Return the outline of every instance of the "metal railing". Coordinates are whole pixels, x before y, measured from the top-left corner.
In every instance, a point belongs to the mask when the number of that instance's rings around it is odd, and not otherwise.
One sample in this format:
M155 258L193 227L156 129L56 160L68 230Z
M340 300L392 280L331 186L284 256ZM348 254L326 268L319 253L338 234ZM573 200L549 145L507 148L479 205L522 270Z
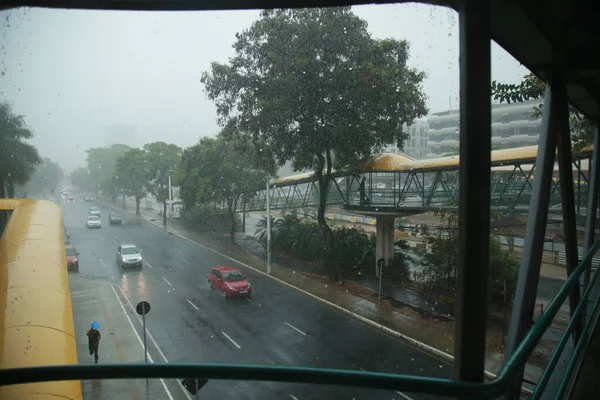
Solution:
M9 385L38 382L92 379L186 378L195 377L207 379L289 382L366 387L445 396L474 396L479 399L489 399L496 398L504 393L518 374L542 337L571 291L578 287L582 274L590 267L592 258L600 247L599 240L592 247L536 322L529 331L513 355L504 364L495 379L486 382L478 383L396 374L333 369L258 365L212 364L191 363L187 364L116 364L83 366L75 365L47 366L0 370L0 385ZM535 400L542 394L568 341L576 319L586 307L592 288L597 282L600 273L597 269L592 281L584 293L572 319L564 333L532 395ZM584 345L582 340L575 345L575 350L554 398L562 398ZM593 310L586 322L582 338L592 327L591 322L600 309L600 297L594 301Z

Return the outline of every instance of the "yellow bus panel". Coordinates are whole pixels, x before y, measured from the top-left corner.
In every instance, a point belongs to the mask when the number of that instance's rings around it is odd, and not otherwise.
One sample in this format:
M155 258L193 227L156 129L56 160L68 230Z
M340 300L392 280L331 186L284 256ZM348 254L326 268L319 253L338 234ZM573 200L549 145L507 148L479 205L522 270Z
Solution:
M0 240L0 305L3 311L0 317L0 363L3 369L67 364L78 364L71 299L66 262L62 216L61 208L53 202L42 200L20 199L0 200L0 209L13 211ZM37 399L56 398L81 400L82 396L80 381L61 381L4 386L0 388L0 399Z

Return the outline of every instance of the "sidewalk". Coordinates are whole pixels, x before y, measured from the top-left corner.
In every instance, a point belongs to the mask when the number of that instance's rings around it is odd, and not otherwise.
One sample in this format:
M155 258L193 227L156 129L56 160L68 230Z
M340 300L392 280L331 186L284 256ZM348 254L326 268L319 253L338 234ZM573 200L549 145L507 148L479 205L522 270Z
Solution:
M345 313L389 334L396 336L439 356L453 360L454 334L454 322L424 315L409 307L394 308L389 300L382 301L381 308L378 316L374 291L352 282L333 284L325 277L311 272L317 270L314 265L278 256L274 257L270 276L282 284L292 287ZM190 231L184 228L179 220L171 220L169 229L171 233L235 260L248 267L266 274L266 263L263 259L247 251L248 241L257 243L247 238L245 234L236 234L237 244L231 244L228 235L223 235ZM549 355L557 344L556 331L544 337L529 360L537 365L527 364L524 378L534 382L538 380ZM488 332L486 369L495 375L502 365L503 354L502 335L495 332ZM144 219L162 229L162 220L155 211L140 210ZM135 209L127 211L134 213Z

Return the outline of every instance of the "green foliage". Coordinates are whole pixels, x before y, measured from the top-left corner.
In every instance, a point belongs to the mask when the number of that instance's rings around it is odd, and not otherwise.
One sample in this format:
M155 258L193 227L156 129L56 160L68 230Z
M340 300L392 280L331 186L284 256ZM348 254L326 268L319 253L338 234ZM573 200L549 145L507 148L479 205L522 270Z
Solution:
M117 160L131 149L129 146L121 144L114 144L107 147L99 147L86 150L87 156L87 166L91 189L94 190L101 188L108 194L115 194L116 183L113 181Z
M27 183L20 188L21 191L31 194L42 194L49 193L57 187L61 183L64 178L64 173L59 164L45 157L37 166Z
M421 272L415 272L415 279L423 282L424 288L432 292L453 293L455 289L455 285L458 261L458 219L456 213L446 212L436 212L435 215L441 219L442 223L431 232L421 226L416 229L415 232L421 231L422 243L414 249L421 257L421 264L423 268Z
M492 82L492 97L496 100L509 103L522 102L531 99L543 99L546 89L546 84L533 73L525 75L522 82L516 85L499 83L495 81ZM594 125L590 120L581 114L578 110L569 105L570 123L570 127L572 135L573 150L578 151L587 145L593 143L594 139L593 133ZM532 116L536 117L540 116L544 105L541 103L532 109Z
M230 220L230 216L221 212L222 210L210 205L199 205L190 209L184 207L181 215L184 226L188 229L200 232L206 232L229 233ZM241 226L239 215L235 215L237 226Z
M285 254L299 260L312 261L322 264L326 262L327 253L322 232L316 221L298 219L295 215L286 215L281 218L272 218L272 250ZM333 230L333 239L332 252L335 256L333 261L336 272L340 277L347 275L352 271L370 272L374 271L375 263L375 236L366 234L364 231L352 228L343 227ZM409 276L408 269L410 257L400 254L395 257L393 263L386 268L386 274L397 280L407 280ZM267 227L266 217L258 222L255 235L260 242L266 245Z
M36 148L25 141L33 137L33 132L27 125L24 116L15 114L10 103L2 101L0 106L0 198L9 197L14 197L14 189L15 185L23 185L28 181L36 169L36 165L40 163L41 159ZM9 192L5 194L5 184Z
M458 218L456 213L450 212L439 212L435 215L441 218L441 224L432 231L418 227L414 233L420 232L422 237L422 244L416 248L417 253L421 255L421 263L424 271L415 273L415 279L421 281L424 288L429 291L454 295L457 275L459 239L458 230ZM519 263L511 257L496 238L490 236L489 253L489 298L498 304L499 293L503 295L505 280L509 297L514 293L519 267Z
M139 149L131 149L124 155L118 158L115 169L115 173L118 178L118 182L122 190L125 195L134 197L136 201L136 214L140 215L139 207L141 199L147 195L146 188L149 183L149 174L146 157L143 151Z
M492 237L490 240L489 252L490 250L489 277L489 296L498 307L502 308L506 283L506 294L508 302L512 301L516 288L516 285L518 277L519 267L520 266L518 261L510 257L509 253L503 249L501 244L498 239Z
M268 179L275 174L275 165L273 161L259 157L255 152L253 147L244 139L236 137L227 138L220 133L216 138L204 138L197 144L188 148L183 152L177 172L177 181L180 185L180 195L184 203L185 207L192 208L199 204L204 204L209 202L218 203L225 203L230 218L231 240L234 241L234 233L237 229L236 210L241 197L245 193L254 192L265 187Z
M88 169L83 167L79 167L70 173L69 178L71 182L76 188L85 193L90 191L94 189L94 187L91 181L90 175Z
M148 176L146 183L146 190L157 198L157 201L163 203L163 225L166 226L167 216L167 208L166 203L169 198L169 176L173 174L180 160L182 149L173 144L168 144L164 142L154 142L145 145L143 149L146 161Z
M216 103L220 123L229 132L240 132L264 151L275 153L280 166L291 160L295 170L314 169L319 185L320 201L318 221L326 243L332 246L333 234L324 217L332 169L358 166L375 151L394 141L401 148L408 135L401 127L428 112L421 87L425 74L407 66L409 45L406 41L373 39L368 31L366 22L354 14L350 7L312 9L264 10L250 28L238 34L234 46L235 54L228 64L213 63L210 70L201 77L209 97ZM329 265L334 279L337 266Z

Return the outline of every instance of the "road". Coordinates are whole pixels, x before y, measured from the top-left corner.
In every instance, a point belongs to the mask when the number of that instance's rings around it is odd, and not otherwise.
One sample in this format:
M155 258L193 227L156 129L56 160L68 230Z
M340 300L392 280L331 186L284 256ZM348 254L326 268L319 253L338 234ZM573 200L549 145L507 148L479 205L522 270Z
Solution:
M84 222L90 204L77 201L63 204L65 226L72 242L80 254L80 275L119 285L131 305L145 299L153 307L146 320L151 337L150 356L158 362L207 362L310 366L400 373L449 378L452 366L446 361L364 324L296 291L194 244L134 218L124 212L124 226L109 226L107 219L109 208L95 203L102 211L103 228L87 229ZM384 390L360 389L333 386L251 382L211 381L201 390L202 398L242 399L267 398L276 399L405 399L424 400L438 397ZM253 300L224 300L207 286L207 275L211 267L234 264L248 276L254 290ZM143 250L145 264L142 270L122 271L116 263L116 246L131 242ZM190 399L176 383L170 380L167 386L174 399ZM131 330L130 326L122 326L123 330Z

